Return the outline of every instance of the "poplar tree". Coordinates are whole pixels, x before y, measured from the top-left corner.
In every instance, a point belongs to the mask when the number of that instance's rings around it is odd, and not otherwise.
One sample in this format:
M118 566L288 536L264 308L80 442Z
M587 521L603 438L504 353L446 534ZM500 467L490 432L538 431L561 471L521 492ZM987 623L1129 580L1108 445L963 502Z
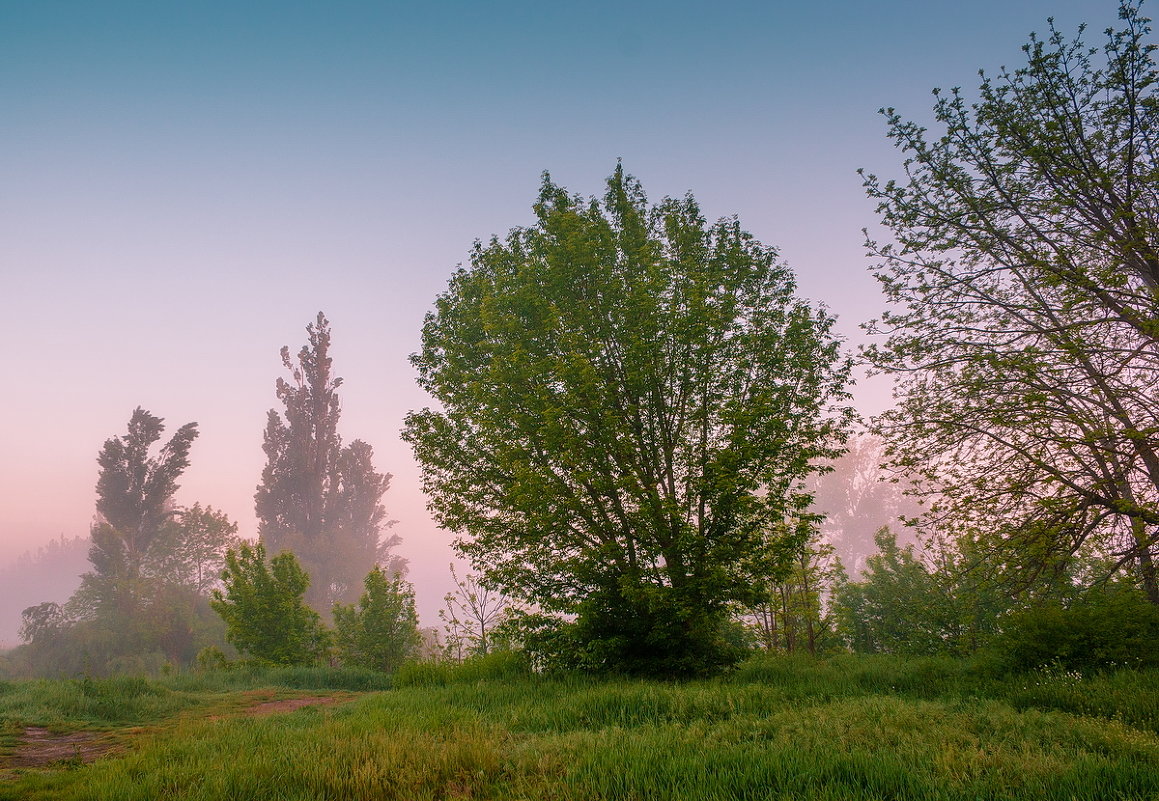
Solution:
M338 429L341 407L338 391L343 379L332 375L330 325L320 311L314 323L307 325L308 342L292 361L288 346L281 349L281 359L291 378L278 378L275 392L284 410L269 410L263 445L267 460L255 497L260 540L271 555L291 550L311 579L306 600L316 611L327 615L335 603L357 600L364 576L380 563L393 573L403 569L404 563L390 554L399 537L383 537L383 530L389 526L381 500L391 476L374 470L372 447L359 439L344 447Z
M189 450L198 433L196 423L185 424L155 454L152 447L160 440L165 427L162 419L139 407L131 415L126 435L107 439L98 455L100 470L97 485L97 519L92 528L89 557L93 570L84 575L78 595L80 605L95 613L128 619L137 614L143 601L150 593L145 586L148 580L164 578L163 567L176 535L174 494L179 487L177 481L189 464Z

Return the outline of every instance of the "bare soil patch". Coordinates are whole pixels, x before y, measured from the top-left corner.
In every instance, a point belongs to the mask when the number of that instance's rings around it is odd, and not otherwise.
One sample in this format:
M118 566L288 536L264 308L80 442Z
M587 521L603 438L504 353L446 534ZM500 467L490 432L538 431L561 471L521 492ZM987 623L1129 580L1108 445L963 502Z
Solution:
M246 708L244 713L251 716L261 716L289 712L307 706L316 706L331 705L347 699L341 699L331 696L314 696L265 702Z
M5 766L11 768L31 768L48 766L54 763L73 761L81 763L88 763L113 750L116 744L108 739L106 735L98 732L74 732L66 734L55 734L46 729L37 727L28 727L24 731L14 752Z

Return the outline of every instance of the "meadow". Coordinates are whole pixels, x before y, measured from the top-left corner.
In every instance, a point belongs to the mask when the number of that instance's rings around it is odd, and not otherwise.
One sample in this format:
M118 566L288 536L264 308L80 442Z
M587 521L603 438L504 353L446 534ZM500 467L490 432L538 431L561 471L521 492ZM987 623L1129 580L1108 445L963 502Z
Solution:
M397 673L389 690L386 677L368 672L317 669L241 670L140 679L0 682L0 799L582 799L1087 799L1159 799L1159 672L1122 670L1085 676L1053 669L1004 677L959 660L851 656L754 659L723 679L683 683L527 675L503 655L463 666L413 665ZM20 767L29 730L94 738L100 756L88 764L81 751L46 764ZM251 714L265 704L272 714Z

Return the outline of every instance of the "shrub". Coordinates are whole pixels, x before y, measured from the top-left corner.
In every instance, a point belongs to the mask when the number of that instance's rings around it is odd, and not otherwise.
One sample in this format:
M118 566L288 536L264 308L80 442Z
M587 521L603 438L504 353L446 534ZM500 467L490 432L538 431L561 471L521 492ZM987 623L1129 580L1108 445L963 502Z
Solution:
M1067 606L1057 603L1044 605L1012 615L995 645L1002 662L1008 669L1021 672L1052 666L1066 670L1086 671L1119 666L1138 668L1159 666L1159 608L1148 602L1134 589L1112 588L1105 591L1091 592Z

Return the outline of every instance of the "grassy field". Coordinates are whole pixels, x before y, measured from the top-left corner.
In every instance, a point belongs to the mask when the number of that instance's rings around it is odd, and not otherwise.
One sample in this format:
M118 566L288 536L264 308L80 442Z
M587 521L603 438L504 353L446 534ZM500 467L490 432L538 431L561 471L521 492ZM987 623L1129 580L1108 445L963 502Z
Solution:
M416 669L399 676L396 689L381 691L381 677L340 671L298 671L95 681L0 683L0 799L590 799L1159 799L1159 673L1126 671L1086 678L1055 671L1001 679L984 677L957 661L840 657L827 660L773 659L751 662L727 679L682 684L584 679L551 680L503 675L502 669ZM12 768L29 726L59 733L91 732L111 751L89 765L72 758L40 767ZM307 696L331 703L261 716L247 714L256 704Z

